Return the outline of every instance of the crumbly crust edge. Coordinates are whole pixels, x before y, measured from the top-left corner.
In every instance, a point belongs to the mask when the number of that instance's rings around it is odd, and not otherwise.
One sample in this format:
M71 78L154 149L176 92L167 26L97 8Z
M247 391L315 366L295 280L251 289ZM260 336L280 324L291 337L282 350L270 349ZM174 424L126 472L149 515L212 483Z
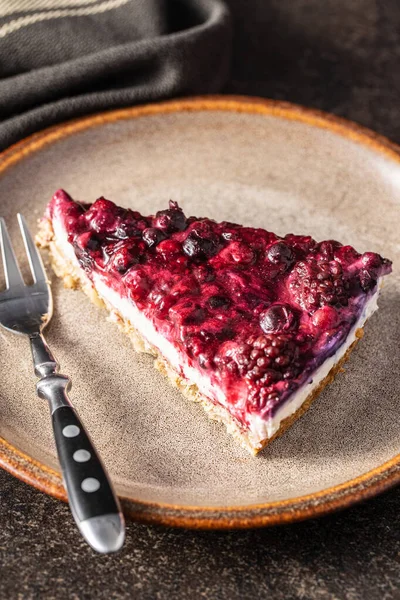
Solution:
M109 311L109 319L116 323L121 331L128 335L136 352L151 354L154 358L154 367L160 372L167 377L173 386L179 389L186 398L200 404L211 419L223 423L228 431L242 447L255 456L270 443L291 427L293 423L303 415L326 386L332 382L337 374L344 371L343 366L348 359L353 349L364 334L363 329L359 328L356 332L356 338L345 354L333 367L322 381L309 395L297 411L281 421L279 428L274 435L257 444L253 441L251 433L242 428L232 416L227 409L220 405L217 405L199 391L197 386L183 378L174 370L154 346L150 345L140 334L136 329L133 324L123 318L115 309L99 296L88 278L69 261L58 248L51 222L47 217L39 221L39 232L36 238L36 242L39 247L49 251L51 265L56 275L63 280L65 287L76 290L81 289L96 306L104 308Z

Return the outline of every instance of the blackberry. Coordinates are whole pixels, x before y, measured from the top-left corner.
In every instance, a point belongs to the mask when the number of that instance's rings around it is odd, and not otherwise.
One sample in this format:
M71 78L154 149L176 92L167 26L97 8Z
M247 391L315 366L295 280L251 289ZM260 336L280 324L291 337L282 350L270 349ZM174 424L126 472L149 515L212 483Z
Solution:
M239 373L247 379L260 385L268 386L283 379L287 368L290 367L296 372L298 353L298 347L292 335L262 335L260 336L251 336L240 346L236 357L236 361L238 365Z
M289 380L297 377L300 371L299 354L299 349L293 336L289 335L265 335L257 337L253 336L249 337L246 342L242 344L236 357L239 374L247 379L249 388L247 406L250 411L271 410L278 404L282 395L290 386Z
M342 265L336 261L319 261L313 258L309 258L306 260L298 262L289 278L289 289L294 300L302 308L310 312L312 312L325 305L343 306L347 306L349 297L349 284L343 275Z

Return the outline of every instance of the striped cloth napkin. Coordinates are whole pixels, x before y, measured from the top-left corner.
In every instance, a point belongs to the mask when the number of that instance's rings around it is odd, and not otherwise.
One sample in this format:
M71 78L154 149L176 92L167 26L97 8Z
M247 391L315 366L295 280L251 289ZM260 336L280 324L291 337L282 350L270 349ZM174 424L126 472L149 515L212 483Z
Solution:
M231 24L229 12L222 0L0 0L0 150L34 132L61 121L97 111L182 95L216 92L221 89L228 76L231 47Z

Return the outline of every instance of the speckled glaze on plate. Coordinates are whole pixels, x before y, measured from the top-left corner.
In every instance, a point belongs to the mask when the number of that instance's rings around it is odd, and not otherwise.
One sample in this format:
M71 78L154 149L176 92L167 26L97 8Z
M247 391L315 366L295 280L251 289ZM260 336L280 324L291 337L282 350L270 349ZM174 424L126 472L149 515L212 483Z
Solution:
M80 292L67 291L53 275L55 314L47 337L63 368L73 381L72 398L101 453L120 494L126 514L146 522L198 528L252 527L293 521L319 515L370 496L400 481L400 300L398 227L400 219L400 148L372 132L337 118L283 103L248 98L208 97L167 102L105 113L54 127L20 142L0 156L0 214L7 219L21 258L24 252L17 233L16 212L23 211L33 229L52 193L61 186L88 203L101 195L148 214L166 206L170 197L178 201L187 213L262 227L284 234L291 231L354 244L361 251L374 250L394 260L394 270L381 293L380 310L368 323L365 336L353 354L347 367L291 429L255 458L239 447L220 424L209 422L200 406L189 403L152 367L152 358L134 353L127 338ZM27 342L0 332L0 465L21 479L58 498L66 500L56 460L47 405L36 397Z

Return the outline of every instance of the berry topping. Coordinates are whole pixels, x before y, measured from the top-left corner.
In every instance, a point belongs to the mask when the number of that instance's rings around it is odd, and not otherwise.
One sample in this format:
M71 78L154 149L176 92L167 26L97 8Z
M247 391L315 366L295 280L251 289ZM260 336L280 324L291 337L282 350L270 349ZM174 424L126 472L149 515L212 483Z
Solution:
M269 385L285 377L287 367L293 365L298 354L298 350L292 337L287 335L272 336L268 335L262 335L258 337L251 336L240 347L237 359L240 373L252 381L258 381Z
M371 270L366 269L362 269L360 272L359 278L361 287L366 293L376 287L377 281L373 271Z
M187 359L192 366L206 371L223 388L230 391L226 398L238 411L265 412L272 411L303 383L308 375L340 346L359 317L379 278L390 272L390 262L372 251L361 255L353 248L332 240L318 243L309 236L289 234L282 238L261 229L245 228L229 222L218 223L209 219L187 218L176 203L170 201L169 208L147 217L136 212L118 207L102 197L90 206L74 203L65 192L59 191L54 197L49 210L51 217L58 211L79 262L90 279L93 270L121 295L130 299Z

